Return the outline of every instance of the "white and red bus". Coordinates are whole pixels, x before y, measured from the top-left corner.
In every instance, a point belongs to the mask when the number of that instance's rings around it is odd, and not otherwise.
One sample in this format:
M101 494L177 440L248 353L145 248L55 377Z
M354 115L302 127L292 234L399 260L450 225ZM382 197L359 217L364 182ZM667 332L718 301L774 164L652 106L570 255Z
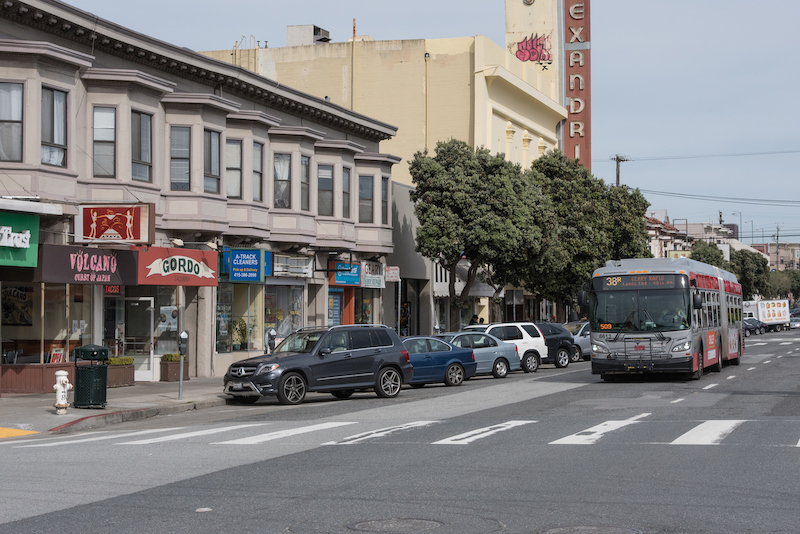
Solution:
M593 374L600 374L603 380L612 380L619 375L641 373L686 373L697 380L707 367L720 372L725 361L738 366L744 350L742 331L742 288L733 274L713 266L686 258L615 259L594 272L588 299L592 349L591 361Z

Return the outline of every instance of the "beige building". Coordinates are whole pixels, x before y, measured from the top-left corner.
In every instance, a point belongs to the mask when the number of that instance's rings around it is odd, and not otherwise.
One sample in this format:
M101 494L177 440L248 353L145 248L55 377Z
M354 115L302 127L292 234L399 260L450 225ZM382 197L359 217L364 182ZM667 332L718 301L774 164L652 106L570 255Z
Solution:
M201 52L214 59L231 62L269 78L318 97L336 105L399 127L396 136L381 143L381 150L399 156L403 161L392 169L394 252L387 256L387 265L400 266L403 333L429 333L445 322L448 292L447 273L442 273L414 251L416 221L408 193L413 186L407 165L417 151L434 151L437 142L454 138L507 155L507 159L526 167L547 150L559 147L562 123L568 116L559 93L557 60L521 61L516 54L518 46L516 33L530 35L524 24L513 25L506 48L483 36L443 39L381 41L365 35L345 42L330 42L329 33L317 26L291 26L287 32L289 48L254 48ZM551 19L538 34L549 36L542 43L554 59L557 55L556 2L536 2L545 11L536 15ZM472 291L473 300L463 312L466 319L479 312L488 320L487 298L492 294L483 287ZM534 315L531 299L527 299L524 312L522 303L511 308L512 316ZM507 2L507 24L517 16ZM391 308L385 308L385 317L391 317ZM513 299L522 301L522 292Z

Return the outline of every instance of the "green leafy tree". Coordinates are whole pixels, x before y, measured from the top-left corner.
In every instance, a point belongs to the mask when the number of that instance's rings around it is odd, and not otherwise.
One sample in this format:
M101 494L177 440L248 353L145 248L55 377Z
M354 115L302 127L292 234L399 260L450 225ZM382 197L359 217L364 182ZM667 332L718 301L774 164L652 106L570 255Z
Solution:
M632 190L625 186L612 186L608 188L609 208L611 220L610 230L612 243L611 248L611 259L646 258L652 257L649 246L649 239L645 217L646 211L650 204L638 189Z
M487 149L474 150L463 141L451 140L437 143L435 156L431 157L426 152L417 152L410 164L410 173L416 187L411 195L419 225L416 231L416 250L424 256L433 259L449 272L450 318L449 329L458 329L460 325L460 310L474 284L479 268L485 269L493 278L493 283L503 285L518 276L512 268L515 262L524 263L526 254L534 255L529 260L536 262L535 255L540 251L542 231L535 224L542 218L534 211L547 204L546 200L532 183L522 180L520 167L505 160L502 154L491 155ZM456 292L456 268L462 260L466 260L468 268L465 284L460 294Z
M743 249L742 250L732 251L730 264L731 270L736 276L742 286L742 291L744 300L751 300L757 295L765 295L769 294L770 280L769 264L767 259L763 255Z
M691 259L719 267L719 268L730 271L732 266L724 259L724 254L715 243L709 243L702 240L697 240L693 245L691 251Z
M609 210L609 197L607 188L602 180L594 177L583 165L566 157L559 151L549 151L543 156L535 160L526 175L552 200L556 219L557 236L548 255L549 264L558 266L544 276L527 280L526 286L541 296L559 302L557 314L561 315L564 301L572 301L582 284L591 277L591 273L611 257L613 246L612 220Z

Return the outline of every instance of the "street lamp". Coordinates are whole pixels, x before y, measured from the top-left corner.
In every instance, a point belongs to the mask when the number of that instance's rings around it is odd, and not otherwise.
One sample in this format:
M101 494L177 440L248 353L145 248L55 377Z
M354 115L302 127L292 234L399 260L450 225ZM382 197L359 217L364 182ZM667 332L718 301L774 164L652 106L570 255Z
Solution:
M749 222L751 225L751 241L750 245L752 246L752 245L754 241L754 237L753 220L749 220L749 221L744 221L744 223L748 223Z
M732 215L736 215L738 214L740 219L740 223L737 232L737 237L741 242L742 222L742 212L732 212Z

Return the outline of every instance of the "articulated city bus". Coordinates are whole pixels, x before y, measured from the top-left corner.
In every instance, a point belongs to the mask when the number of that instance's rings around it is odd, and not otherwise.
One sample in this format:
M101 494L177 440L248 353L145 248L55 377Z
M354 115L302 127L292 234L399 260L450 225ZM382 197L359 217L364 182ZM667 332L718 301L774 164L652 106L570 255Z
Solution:
M588 299L592 349L591 362L593 374L600 374L603 380L612 380L618 375L655 372L686 373L695 379L701 378L705 368L720 372L725 361L738 366L744 350L742 331L742 288L733 274L713 266L686 258L612 260L594 272Z

